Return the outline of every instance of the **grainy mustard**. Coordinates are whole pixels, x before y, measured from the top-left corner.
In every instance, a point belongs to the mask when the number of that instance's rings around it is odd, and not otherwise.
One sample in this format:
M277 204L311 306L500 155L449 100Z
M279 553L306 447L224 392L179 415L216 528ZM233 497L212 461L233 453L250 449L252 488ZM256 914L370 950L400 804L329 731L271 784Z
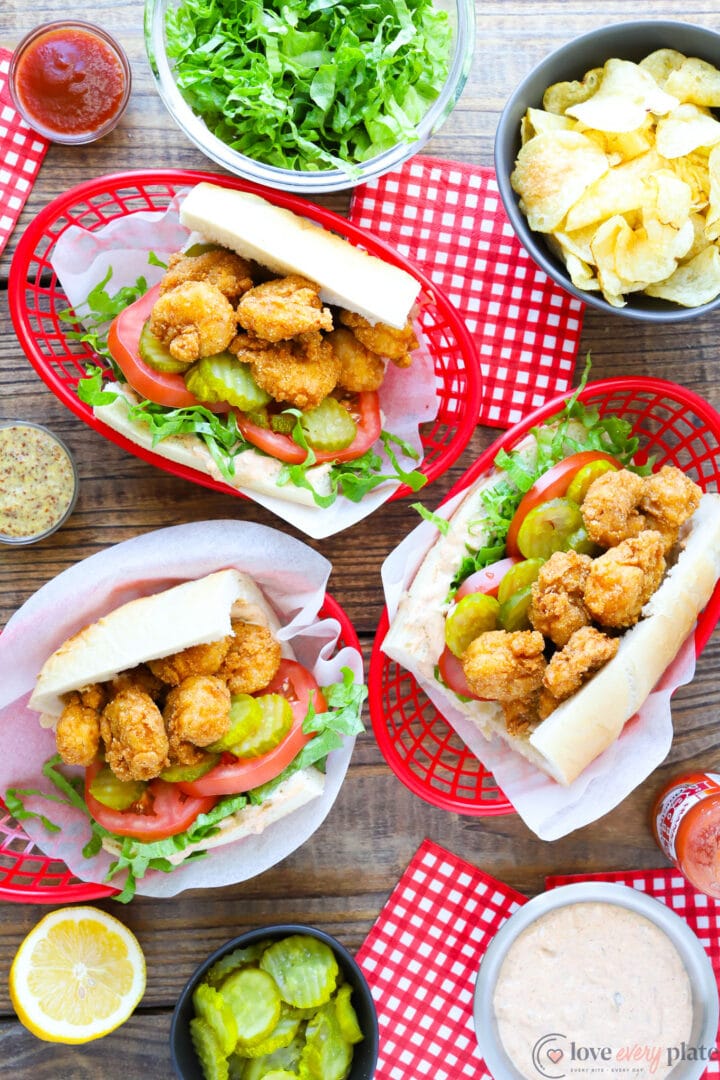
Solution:
M76 480L72 462L65 448L47 430L27 424L18 423L0 428L0 535L12 540L30 539L47 533L61 520L74 499Z

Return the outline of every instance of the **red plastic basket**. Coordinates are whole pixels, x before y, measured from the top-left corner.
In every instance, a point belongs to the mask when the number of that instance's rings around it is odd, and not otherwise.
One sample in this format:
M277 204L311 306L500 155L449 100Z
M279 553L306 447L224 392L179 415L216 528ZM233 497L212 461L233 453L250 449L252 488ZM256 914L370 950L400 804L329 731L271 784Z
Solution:
M443 473L465 449L477 422L481 394L479 361L470 332L445 296L422 271L382 242L335 213L291 195L265 189L242 180L199 171L157 170L112 174L86 182L58 197L40 212L22 236L13 259L9 285L9 303L15 330L29 361L56 396L92 428L131 453L175 475L213 489L245 498L240 492L226 484L139 447L95 418L92 408L79 400L75 390L88 362L99 363L88 345L68 340L66 331L73 328L57 316L70 306L50 262L59 237L73 224L94 232L114 220L135 212L164 209L179 190L206 180L261 195L267 200L304 216L413 275L420 282L419 321L433 358L439 404L436 420L423 426L421 434L424 456L420 469L430 482ZM392 493L393 500L412 493L405 484Z
M388 625L387 611L383 612L371 655L369 678L369 706L374 733L387 763L410 790L435 806L470 816L486 816L513 812L513 808L479 760L467 748L418 685L414 677L381 652ZM603 413L618 414L631 422L634 433L641 437L640 461L652 457L655 468L669 463L683 468L704 490L720 489L720 415L696 393L671 382L646 378L621 378L597 382L586 387L579 397L586 405L595 406ZM541 407L504 434L466 471L447 496L446 502L490 470L498 450L512 447L535 425L551 417L563 407L565 397L559 397ZM698 621L695 634L696 654L700 654L720 617L720 582Z
M0 900L15 902L29 902L53 904L94 900L115 895L118 890L107 885L84 882L76 878L62 862L44 855L34 844L0 801ZM344 610L330 594L327 594L317 618L335 618L341 627L336 651L347 646L360 650L360 644L353 625Z

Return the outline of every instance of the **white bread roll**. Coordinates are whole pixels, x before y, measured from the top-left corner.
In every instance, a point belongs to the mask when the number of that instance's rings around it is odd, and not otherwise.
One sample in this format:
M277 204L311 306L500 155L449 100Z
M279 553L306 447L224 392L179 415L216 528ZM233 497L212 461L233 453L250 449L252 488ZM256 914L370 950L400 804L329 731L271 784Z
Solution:
M226 569L126 603L78 632L60 646L44 663L28 706L56 720L64 708L63 695L94 683L107 681L141 663L173 654L190 646L218 641L232 632L231 618L267 626L275 635L279 629L278 620L257 585L246 573L233 569Z
M249 259L254 260L280 275L299 274L321 286L320 296L326 303L340 306L363 316L372 323L382 322L397 328L404 327L420 289L419 283L412 275L356 247L341 237L286 209L276 206L256 195L203 182L192 189L180 208L180 223L211 241L222 245Z

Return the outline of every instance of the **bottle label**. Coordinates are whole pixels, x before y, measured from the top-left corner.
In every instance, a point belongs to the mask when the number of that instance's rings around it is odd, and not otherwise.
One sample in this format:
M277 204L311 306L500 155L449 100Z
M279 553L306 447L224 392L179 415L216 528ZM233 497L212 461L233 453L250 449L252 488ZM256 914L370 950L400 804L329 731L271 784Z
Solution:
M682 782L668 791L658 807L656 818L656 828L659 844L667 858L673 863L677 863L676 839L682 821L689 810L709 795L720 792L720 774L706 773L697 775L690 780Z

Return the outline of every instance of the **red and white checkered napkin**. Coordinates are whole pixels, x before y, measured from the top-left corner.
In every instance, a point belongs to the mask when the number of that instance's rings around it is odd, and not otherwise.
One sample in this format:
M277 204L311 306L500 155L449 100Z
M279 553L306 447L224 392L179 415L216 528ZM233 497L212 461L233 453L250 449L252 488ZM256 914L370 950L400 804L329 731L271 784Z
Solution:
M0 255L3 250L15 226L44 158L49 142L28 127L15 109L8 88L8 75L12 53L0 47Z
M571 386L585 306L557 286L530 258L517 240L502 206L493 170L426 156L415 156L401 168L354 190L350 213L351 220L391 243L397 250L417 264L444 291L464 319L478 346L483 380L483 397L479 422L505 428Z
M579 881L595 880L621 883L639 890L664 903L684 919L703 945L711 961L716 977L720 982L720 902L696 891L690 883L677 871L669 868L656 870L615 872L585 875L553 875L546 877L546 888L549 889ZM720 1061L711 1060L702 1078L720 1077ZM720 1029L716 1045L720 1048Z
M380 1050L375 1080L460 1080L463 1076L475 1080L493 1080L481 1057L473 1028L472 1007L475 980L482 955L498 929L526 898L429 840L423 841L356 956L371 987L377 1009L380 1032Z

